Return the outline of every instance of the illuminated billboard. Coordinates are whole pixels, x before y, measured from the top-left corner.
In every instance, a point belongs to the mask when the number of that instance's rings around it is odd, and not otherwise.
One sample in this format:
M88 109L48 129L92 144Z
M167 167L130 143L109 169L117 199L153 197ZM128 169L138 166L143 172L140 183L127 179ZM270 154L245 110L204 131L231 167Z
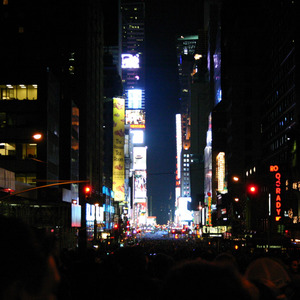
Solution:
M129 89L128 92L128 109L141 109L142 107L142 89Z
M132 136L132 143L135 144L143 144L144 142L144 131L142 130L134 130L131 132Z
M227 193L227 187L225 173L225 153L220 151L216 157L216 161L217 167L216 171L217 181L217 190L221 193Z
M146 168L146 155L147 147L134 147L133 150L133 169L136 170L145 170Z
M113 122L114 126L113 133L113 189L115 196L115 201L124 201L125 197L125 189L124 185L125 179L124 151L125 137L125 103L124 99L120 98L113 98Z
M134 199L143 198L141 199L146 199L147 195L147 184L146 175L146 171L135 171L134 178Z
M181 114L176 114L176 188L178 188L176 194L176 195L179 194L178 197L180 194L180 186L181 168L181 160L182 142L182 138L181 119Z
M126 123L128 126L129 124L131 128L145 128L145 111L143 110L126 110Z
M139 62L140 64L139 54L134 55L132 54L121 54L121 58L122 62L121 65L122 69L135 69L140 68Z
M277 165L271 165L270 167L270 171L273 176L274 176L273 179L274 179L273 188L274 192L273 192L275 199L275 221L280 221L282 217L282 197L281 193L282 189L282 182L281 173L279 170L279 166Z

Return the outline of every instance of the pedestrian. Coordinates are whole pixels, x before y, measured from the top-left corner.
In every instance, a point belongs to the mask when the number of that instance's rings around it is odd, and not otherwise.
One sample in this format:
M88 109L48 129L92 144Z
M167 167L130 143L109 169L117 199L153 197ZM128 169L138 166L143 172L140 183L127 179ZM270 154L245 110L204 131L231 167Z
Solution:
M4 216L0 214L0 238L1 242L0 253L0 264L1 268L0 283L0 299L5 300L25 300L29 299L40 300L52 300L56 299L55 290L60 279L54 258L50 252L46 253L36 237L33 230L19 219Z

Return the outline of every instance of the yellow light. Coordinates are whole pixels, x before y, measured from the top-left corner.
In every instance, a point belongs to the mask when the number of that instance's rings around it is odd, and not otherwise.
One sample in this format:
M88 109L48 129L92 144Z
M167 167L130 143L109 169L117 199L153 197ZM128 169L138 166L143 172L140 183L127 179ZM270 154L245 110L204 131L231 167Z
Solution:
M235 176L233 177L233 181L237 182L238 180L239 182L239 177Z

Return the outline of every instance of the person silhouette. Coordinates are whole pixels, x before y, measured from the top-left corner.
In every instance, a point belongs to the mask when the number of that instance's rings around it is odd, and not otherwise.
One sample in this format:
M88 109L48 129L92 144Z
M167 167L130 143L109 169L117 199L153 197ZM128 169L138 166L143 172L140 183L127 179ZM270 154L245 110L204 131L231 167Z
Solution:
M52 300L56 299L55 290L60 278L53 255L49 252L43 251L43 247L39 242L33 230L27 225L19 219L0 215L0 237L1 241L0 254L1 273L0 278L0 299L7 300L25 300L29 299L40 300Z

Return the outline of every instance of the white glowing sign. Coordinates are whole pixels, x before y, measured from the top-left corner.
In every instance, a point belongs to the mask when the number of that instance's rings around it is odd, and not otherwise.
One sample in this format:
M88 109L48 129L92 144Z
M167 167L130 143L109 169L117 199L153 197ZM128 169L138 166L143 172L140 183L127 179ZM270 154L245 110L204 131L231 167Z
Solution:
M134 55L130 54L123 54L121 55L122 63L121 67L124 69L131 69L135 68L135 69L140 67L139 64L140 60L139 58L139 54Z
M133 169L136 170L145 170L146 168L146 155L147 147L133 147Z
M128 90L128 108L131 109L141 109L142 107L142 90L140 89L132 89Z
M176 145L177 163L177 167L178 175L177 173L178 178L180 178L180 174L181 170L180 171L181 161L182 141L181 124L181 114L176 114Z
M225 154L224 152L220 152L217 156L216 158L217 164L217 174L218 188L217 188L220 193L224 193L226 189L225 182Z
M143 144L144 142L144 131L142 130L133 130L132 133L132 140L133 144Z
M140 198L146 199L147 195L147 188L146 175L146 171L135 171L134 180L134 197L135 199Z

